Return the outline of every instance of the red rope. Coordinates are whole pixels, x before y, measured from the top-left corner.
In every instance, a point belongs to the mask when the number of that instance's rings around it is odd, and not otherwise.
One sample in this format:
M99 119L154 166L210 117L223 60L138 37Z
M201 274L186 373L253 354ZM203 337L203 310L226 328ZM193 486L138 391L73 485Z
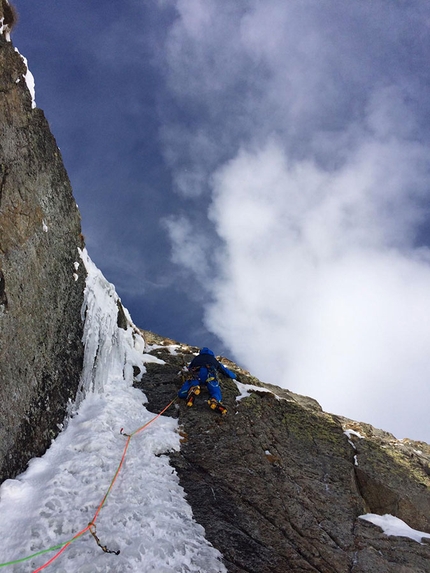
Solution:
M127 439L122 456L120 463L117 469L109 487L102 501L96 511L93 518L91 523L94 524L96 520L101 509L105 503L108 496L112 488L123 465L128 448L131 438L131 434Z
M61 555L70 544L85 533L90 528L90 524L87 527L82 530L77 534L58 551L51 559L41 566L32 572L33 573L38 573L44 569L48 566Z
M66 549L71 543L80 537L94 525L99 514L107 499L107 498L115 483L119 473L124 463L125 457L132 437L142 431L161 416L176 400L175 398L159 413L153 418L132 433L130 434L122 434L127 436L127 439L120 462L108 489L105 495L97 509L91 522L62 547L50 560L32 572L33 573L38 573L54 562Z

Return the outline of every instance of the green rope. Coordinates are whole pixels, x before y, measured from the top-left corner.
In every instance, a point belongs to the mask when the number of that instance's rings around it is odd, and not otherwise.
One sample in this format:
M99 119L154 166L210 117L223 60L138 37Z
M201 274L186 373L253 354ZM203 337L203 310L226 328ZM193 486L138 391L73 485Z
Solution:
M55 550L60 549L71 543L80 537L89 529L97 542L97 538L91 530L91 526L95 526L94 524L100 511L104 505L111 491L122 466L132 437L144 429L158 418L176 401L177 397L175 397L161 412L142 426L130 434L125 434L121 428L121 433L128 438L124 448L121 460L107 491L95 514L92 521L87 527L77 534L71 539L55 546L40 551L28 556L15 560L3 563L0 563L0 568L24 562L36 557ZM103 550L106 551L106 547L98 543ZM107 552L110 552L118 554L120 552L111 551L107 550ZM52 559L55 559L55 555Z
M0 568L24 562L43 554L59 549L75 540L73 537L71 540L67 541L55 546L40 551L28 556L24 557L23 558L11 561L10 562L0 563Z

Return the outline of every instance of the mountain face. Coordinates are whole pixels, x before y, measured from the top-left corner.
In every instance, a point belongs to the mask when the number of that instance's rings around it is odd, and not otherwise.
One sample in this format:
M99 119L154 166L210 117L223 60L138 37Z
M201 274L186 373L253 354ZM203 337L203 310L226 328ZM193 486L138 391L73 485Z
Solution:
M183 402L170 414L179 418L182 438L181 452L171 454L171 462L178 474L196 520L205 527L207 539L222 553L229 573L273 573L296 572L345 573L424 573L429 571L430 545L401 537L388 537L378 527L358 517L370 513L395 515L416 530L430 533L430 445L404 440L396 440L392 435L363 424L323 412L316 401L261 382L228 361L223 360L224 364L235 371L242 383L252 385L249 395L237 401L239 393L236 383L223 377L221 382L228 414L223 417L207 408L205 390L197 397L194 408L187 408ZM147 372L136 385L144 391L149 401L147 408L158 413L176 393L179 385L178 372L199 349L182 346L182 352L173 355L161 345L173 343L144 331L145 340L155 343L154 355L166 364L147 364Z
M0 7L0 127L0 482L24 469L29 459L44 452L64 420L68 399L74 399L79 381L83 358L81 310L86 273L78 266L79 258L78 247L83 247L79 214L59 150L42 111L36 108L31 94L32 82L25 61L8 40L10 28L5 25L8 2L2 0Z
M177 473L196 520L205 528L207 539L221 552L229 573L429 573L430 545L402 537L390 537L360 516L371 513L398 517L416 530L430 533L430 445L402 440L370 426L324 412L316 401L261 382L231 362L222 361L237 373L242 385L225 378L221 382L228 412L225 417L209 410L204 389L192 409L182 402L166 413L179 419L182 442L181 451L170 454L170 462ZM80 380L83 362L81 311L86 274L77 251L83 247L79 214L61 156L42 111L36 108L31 93L31 80L24 60L8 40L10 28L4 18L9 2L0 2L0 182L0 482L21 472L30 458L43 454L65 417L68 401L74 399ZM179 344L173 354L167 346L173 342L143 331L150 353L165 362L147 363L147 370L136 384L146 394L149 409L158 414L176 394L180 383L178 373L199 349ZM127 330L127 317L118 304L117 325ZM239 388L247 390L242 397Z

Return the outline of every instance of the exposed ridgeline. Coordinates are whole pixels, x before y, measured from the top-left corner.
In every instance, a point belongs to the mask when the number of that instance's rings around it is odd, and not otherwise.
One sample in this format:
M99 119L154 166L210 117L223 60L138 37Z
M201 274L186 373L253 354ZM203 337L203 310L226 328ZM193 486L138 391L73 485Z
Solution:
M0 482L22 471L31 457L42 454L59 430L58 426L63 422L68 401L75 396L82 366L82 321L80 316L85 280L83 264L77 270L75 262L79 260L78 247L82 247L80 218L59 150L42 111L36 108L31 92L32 82L24 60L9 41L10 30L13 24L7 1L0 2Z
M412 528L430 534L430 445L395 438L391 435L367 425L325 413L316 401L258 381L229 361L223 360L224 364L235 371L242 383L254 385L248 389L249 396L237 401L241 385L222 377L224 401L229 410L225 417L208 410L205 390L197 397L194 408L187 408L183 402L172 415L179 416L182 439L181 452L171 454L171 462L176 469L196 519L206 529L206 538L223 554L228 573L429 573L430 545L402 537L387 537L379 527L358 517L364 514L390 514L404 521ZM182 345L171 353L168 346L174 343L144 331L145 340L155 345L152 353L166 364L146 364L147 372L135 385L144 391L149 401L147 407L154 412L160 411L178 389L178 370L199 350Z

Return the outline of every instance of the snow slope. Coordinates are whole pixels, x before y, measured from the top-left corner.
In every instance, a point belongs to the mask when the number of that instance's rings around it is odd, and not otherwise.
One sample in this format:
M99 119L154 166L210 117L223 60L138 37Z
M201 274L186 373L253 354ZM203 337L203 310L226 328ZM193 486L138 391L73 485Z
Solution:
M0 489L0 570L15 573L23 573L44 570L59 573L135 573L225 572L220 555L205 538L203 528L195 522L175 472L169 464L167 452L179 449L177 421L169 417L158 417L153 423L130 439L124 463L110 492L96 519L96 533L102 544L112 551L120 551L119 555L104 553L88 530L65 548L52 564L43 566L57 555L63 545L88 526L107 492L121 461L128 438L119 432L132 433L155 416L144 407L145 398L141 391L132 387L134 365L139 365L143 373L145 361L157 359L144 353L145 343L131 321L127 332L117 327L117 296L113 286L107 282L85 252L80 254L88 273L85 301L85 356L81 385L76 403L70 406L71 419L43 457L31 460L27 471L15 479L5 480ZM56 546L53 550L13 564L2 564L21 559Z

